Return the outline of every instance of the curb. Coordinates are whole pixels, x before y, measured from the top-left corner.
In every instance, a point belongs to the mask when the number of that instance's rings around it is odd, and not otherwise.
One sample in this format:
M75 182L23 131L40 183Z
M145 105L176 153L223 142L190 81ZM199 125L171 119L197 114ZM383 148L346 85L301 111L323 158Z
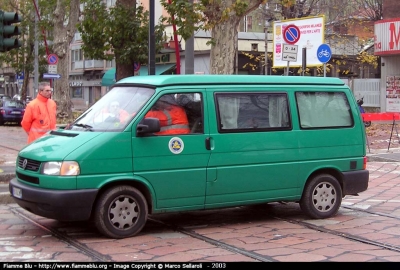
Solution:
M0 192L0 204L7 204L16 203L8 191L6 192ZM1 174L0 175L0 185L2 185L7 186L7 190L8 188L8 184L11 179L15 178L15 173L3 173Z
M1 192L0 195L0 204L7 204L16 203L12 197L11 196L9 192Z
M16 177L15 173L1 173L0 176L0 184L8 184L8 182L12 179Z
M399 160L387 158L382 157L378 156L368 156L368 162L399 162Z

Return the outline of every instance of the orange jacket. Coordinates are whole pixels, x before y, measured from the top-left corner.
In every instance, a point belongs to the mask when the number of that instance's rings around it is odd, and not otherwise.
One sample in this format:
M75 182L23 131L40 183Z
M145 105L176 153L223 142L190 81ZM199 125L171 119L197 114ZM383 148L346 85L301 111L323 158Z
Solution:
M24 115L21 124L22 128L28 133L28 144L40 137L44 135L48 131L56 129L56 103L52 100L44 97L38 94L36 98L29 103L26 107Z
M118 113L115 115L111 115L108 109L106 108L102 110L98 116L95 116L94 121L97 122L105 122L108 117L117 118L118 118L121 123L127 121L131 116L128 112L122 109L118 109Z
M185 134L190 133L190 131L187 116L185 111L182 107L171 105L168 109L161 111L150 111L146 114L145 118L152 117L160 119L160 124L161 128L160 132L156 133L157 135L180 134Z

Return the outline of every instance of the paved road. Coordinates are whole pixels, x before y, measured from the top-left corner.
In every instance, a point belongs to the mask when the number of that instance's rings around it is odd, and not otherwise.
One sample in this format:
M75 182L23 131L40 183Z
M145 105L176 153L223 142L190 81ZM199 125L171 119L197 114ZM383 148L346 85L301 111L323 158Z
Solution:
M272 261L285 262L293 261L300 262L325 261L352 262L400 262L400 163L372 162L368 165L371 172L371 179L368 190L356 196L346 196L337 216L322 220L311 220L302 214L297 203L277 203L217 210L199 211L151 216L142 232L133 238L117 240L102 237L90 222L60 222L36 216L22 209L15 204L0 204L0 248L1 260L25 262L33 261L70 262L258 262L268 262Z
M288 261L309 262L313 261L380 262L400 262L400 166L397 149L391 152L383 151L375 151L369 154L371 161L367 164L371 174L368 190L356 196L346 196L336 217L322 220L311 220L304 216L297 203L277 203L217 210L188 212L151 216L142 232L136 237L118 240L103 238L90 222L60 222L36 216L22 209L14 203L0 204L0 261L27 262L47 261L54 262L204 262L249 262ZM16 127L0 127L1 170L15 165L16 149L23 147L27 136ZM383 162L384 158L394 158L395 162ZM6 132L11 132L12 136L6 136ZM5 146L8 141L13 144Z

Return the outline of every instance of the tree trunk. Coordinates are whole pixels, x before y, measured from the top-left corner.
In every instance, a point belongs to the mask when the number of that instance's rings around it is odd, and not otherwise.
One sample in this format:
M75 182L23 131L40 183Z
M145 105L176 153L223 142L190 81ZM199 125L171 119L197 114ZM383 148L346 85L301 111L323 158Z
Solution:
M215 42L211 50L210 55L210 60L211 74L233 74L235 69L235 58L237 50L237 34L238 36L237 28L240 18L235 16L231 16L229 20L223 21L222 23L215 25L212 31L212 38Z
M127 77L134 76L134 67L133 58L131 63L121 63L119 60L121 55L115 54L116 64L116 79L117 81ZM135 11L136 9L136 1L128 0L116 0L116 5L122 6L128 9ZM125 43L124 46L126 46Z
M76 25L78 24L80 9L79 11L80 0L70 0L70 7L68 16L66 13L65 1L61 0L57 0L57 5L53 15L53 22L54 26L53 33L53 53L58 56L57 72L61 75L61 79L56 79L53 88L54 89L53 98L57 105L57 121L61 120L63 122L73 120L72 108L72 104L70 96L70 91L68 82L69 72L69 65L68 56L69 46L77 29Z
M208 20L214 23L212 30L212 40L214 43L211 49L210 56L210 74L235 74L236 58L238 51L238 26L241 19L247 14L258 7L265 0L247 0L247 5L246 9L241 11L239 15L233 11L241 1L235 0L223 0L219 1L213 1L213 3L207 7L206 13ZM224 18L223 13L229 9L230 10L228 18Z
M124 78L134 76L134 68L133 63L131 64L122 63L116 62L116 81L118 81ZM119 57L116 53L115 58L115 59L119 59Z

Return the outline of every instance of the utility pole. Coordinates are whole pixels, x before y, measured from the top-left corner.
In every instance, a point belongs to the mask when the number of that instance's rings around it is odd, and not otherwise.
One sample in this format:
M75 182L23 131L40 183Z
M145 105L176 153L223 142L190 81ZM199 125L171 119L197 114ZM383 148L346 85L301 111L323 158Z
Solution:
M275 20L274 19L274 15L273 14L271 15L268 4L265 4L264 8L263 9L263 15L265 22L264 26L265 40L265 56L264 63L265 71L265 75L268 75L268 67L269 69L268 60L268 32L269 28L271 25L271 21Z
M154 12L155 14L155 5L154 0L148 0L150 1L149 6L149 18L150 16L149 23L149 58L148 71L148 75L155 75L155 27L154 16L155 18Z
M194 74L194 33L185 43L185 74ZM189 2L192 6L193 4L193 0L189 0Z
M272 21L272 19L267 19L269 20L265 20L264 32L265 34L265 53L264 58L265 75L268 75L268 28L269 28L271 24L270 21Z
M39 36L38 29L38 25L39 19L38 14L39 13L35 12L35 25L34 30L35 34L34 49L34 90L33 97L35 97L38 91L38 87L39 69L39 49L38 34ZM34 1L38 10L38 7L39 1L37 0Z

